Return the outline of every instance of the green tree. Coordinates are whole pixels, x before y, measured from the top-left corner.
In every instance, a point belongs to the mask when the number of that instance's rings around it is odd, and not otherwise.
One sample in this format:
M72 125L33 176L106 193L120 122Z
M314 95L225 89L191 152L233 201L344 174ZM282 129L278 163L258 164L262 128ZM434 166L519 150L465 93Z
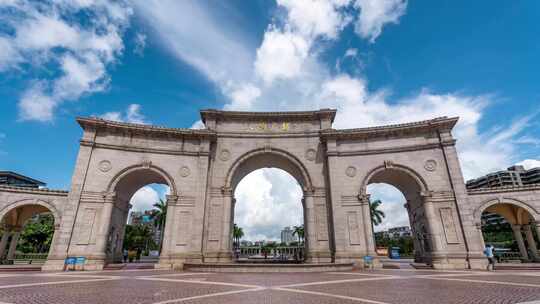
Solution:
M147 226L143 225L126 225L125 235L124 240L124 249L132 250L137 248L141 248L152 247L155 243L152 238L152 233L151 229Z
M237 247L240 247L240 240L244 235L243 229L240 227L235 223L233 226L233 239L236 244Z
M54 218L52 214L39 214L37 217L30 219L23 229L17 248L20 251L24 253L48 253L54 233Z
M163 240L163 236L167 210L166 202L164 202L161 198L158 203L157 201L153 206L155 209L153 213L152 214L152 218L154 221L154 226L159 229L160 235L160 240L159 251L161 252Z
M293 229L293 237L295 234L298 238L298 242L299 244L303 242L304 238L304 226L302 225L300 226L294 226Z
M378 225L382 223L383 218L385 218L385 213L381 210L378 208L381 206L382 202L380 200L376 200L372 202L370 202L370 210L372 223L375 225Z

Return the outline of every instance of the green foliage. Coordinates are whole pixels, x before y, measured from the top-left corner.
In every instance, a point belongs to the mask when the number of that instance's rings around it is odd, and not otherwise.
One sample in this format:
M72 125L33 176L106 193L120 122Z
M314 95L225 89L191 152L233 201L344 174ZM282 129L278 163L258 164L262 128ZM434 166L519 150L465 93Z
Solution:
M501 248L513 248L518 246L515 244L513 232L510 224L506 222L502 221L499 221L488 224L482 225L482 231L485 244L492 244L496 247Z
M144 225L126 225L125 235L123 245L124 249L133 250L137 248L144 248L155 249L158 247L152 237L152 231L148 226Z
M413 256L414 252L414 247L413 238L409 236L405 236L397 238L392 238L386 237L381 233L376 233L375 236L376 247L388 247L386 248L394 247L400 247L400 256Z
M23 253L48 253L54 233L54 218L52 214L40 214L35 218L31 219L24 227L17 246L17 250Z
M379 209L382 203L380 200L376 200L372 202L370 202L370 205L371 219L374 225L376 226L382 223L383 218L385 218L385 213Z
M293 236L296 235L297 235L298 239L298 243L302 243L304 239L305 232L304 227L303 225L299 226L294 226L293 229Z
M166 218L167 213L167 209L166 202L165 202L161 199L152 206L156 208L155 209L152 215L152 219L154 220L154 226L158 228L160 233L160 239L159 250L161 253L161 246L163 242L163 236Z
M244 235L243 229L240 227L235 223L233 226L233 239L236 245L238 246L240 245L240 241L241 239Z

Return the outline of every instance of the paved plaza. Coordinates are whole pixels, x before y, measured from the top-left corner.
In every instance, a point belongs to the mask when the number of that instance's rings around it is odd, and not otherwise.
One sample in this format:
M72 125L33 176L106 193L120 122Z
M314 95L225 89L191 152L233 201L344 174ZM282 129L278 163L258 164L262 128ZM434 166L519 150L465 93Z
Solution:
M495 272L445 271L402 269L404 270L387 270L317 273L198 273L149 270L139 270L55 273L0 273L0 303L32 304L45 303L75 303L79 304L94 303L146 303L150 304L183 303L370 303L378 304L395 303L540 303L540 273L532 271L499 271Z

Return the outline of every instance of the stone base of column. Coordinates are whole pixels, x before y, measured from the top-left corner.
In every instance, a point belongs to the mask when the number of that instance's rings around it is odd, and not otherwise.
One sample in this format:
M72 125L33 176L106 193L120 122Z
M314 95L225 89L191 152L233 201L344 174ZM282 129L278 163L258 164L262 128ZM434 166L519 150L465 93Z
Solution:
M382 264L378 256L374 254L375 255L368 254L372 259L371 265L366 264L364 259L366 254L354 253L340 252L336 252L335 259L335 263L354 263L354 267L362 269L367 268L382 269Z
M432 254L430 258L430 263L434 269L441 269L458 270L469 269L469 264L467 261L466 254L460 254L454 253L456 254Z
M198 253L181 253L183 254L162 255L160 256L159 261L154 267L157 269L169 269L182 270L185 263L202 263L203 259L202 254Z
M41 270L44 271L63 271L64 269L65 259L50 259L50 258L42 265Z
M469 261L470 269L475 270L486 270L487 268L488 262L487 258L483 257L484 258L470 258Z
M233 257L232 253L227 251L228 252L208 252L204 253L203 260L203 262L214 263L232 263L233 261Z
M314 251L310 251L308 252L307 253L306 262L309 263L317 264L322 263L331 263L332 261L332 257L330 251L318 251L312 252Z

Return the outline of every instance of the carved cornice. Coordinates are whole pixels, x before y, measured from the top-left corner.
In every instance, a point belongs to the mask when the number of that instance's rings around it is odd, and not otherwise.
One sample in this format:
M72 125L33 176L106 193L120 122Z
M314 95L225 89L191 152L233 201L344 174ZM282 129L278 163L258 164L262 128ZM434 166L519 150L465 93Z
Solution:
M95 148L107 149L134 152L139 152L159 154L177 155L194 156L198 157L199 156L208 156L210 152L206 151L183 151L175 150L159 149L143 147L129 146L115 145L109 144L97 143L89 141L81 140L80 143L83 146L91 146Z
M20 193L35 194L48 195L63 196L67 196L69 192L64 190L57 190L45 188L34 188L20 187L12 186L0 185L0 191L9 192Z
M170 137L177 137L191 139L201 139L214 140L217 134L213 131L205 129L194 129L170 128L158 126L139 124L119 122L90 117L78 117L76 120L84 130L106 130L146 135Z
M407 152L425 150L435 149L440 148L440 144L438 142L433 144L415 145L405 146L401 146L385 148L375 149L360 150L348 151L332 151L327 152L327 156L355 156L362 155L383 154L388 153ZM443 142L443 146L450 145L455 145L455 140L451 141Z
M224 111L212 109L205 109L200 111L202 121L205 122L209 119L224 120L239 120L246 121L273 120L305 121L318 120L329 118L333 123L336 113L336 109L323 109L316 111L299 111L277 112L255 112L233 111Z
M332 138L339 139L364 139L384 137L402 137L410 135L416 135L420 133L429 133L437 130L443 132L451 131L457 122L459 117L454 117L450 118L446 117L441 117L433 119L409 123L373 127L350 129L345 129L339 130L333 129L320 131L321 138L326 139ZM444 141L443 144L450 145L454 144L454 140Z
M492 194L493 193L516 192L521 191L540 191L540 184L530 184L532 185L514 186L508 186L489 188L468 189L467 192L470 196L471 195Z

